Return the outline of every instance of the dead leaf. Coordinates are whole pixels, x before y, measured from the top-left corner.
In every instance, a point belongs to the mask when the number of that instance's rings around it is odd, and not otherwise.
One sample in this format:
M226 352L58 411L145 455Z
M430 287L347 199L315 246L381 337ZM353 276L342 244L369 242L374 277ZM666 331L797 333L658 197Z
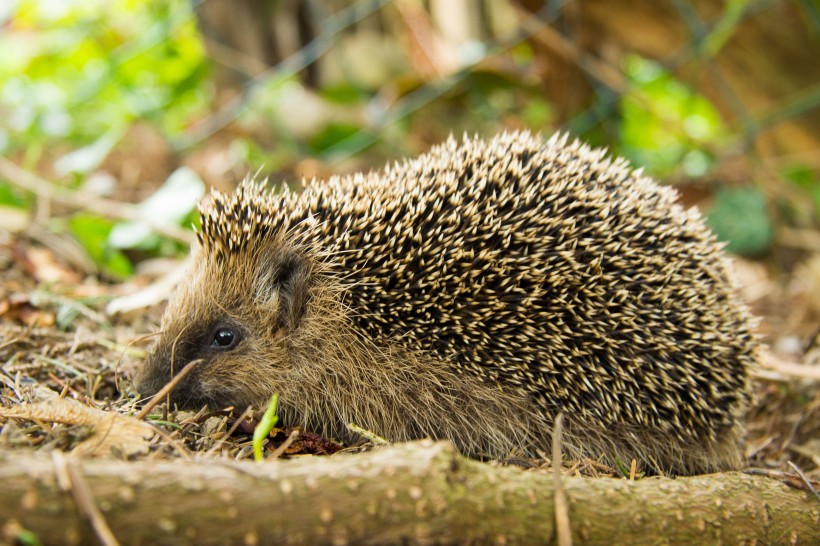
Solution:
M54 325L56 320L54 312L39 309L32 303L30 294L13 294L8 297L0 301L0 316L7 320L35 327L50 327Z
M127 458L149 452L149 444L155 433L151 426L132 417L99 410L70 399L53 398L49 400L16 406L11 408L0 408L0 417L42 421L72 425L81 425L90 427L94 432L91 436L77 445L73 451L78 456L101 457L111 456Z
M38 281L48 283L76 284L81 281L81 276L74 270L69 268L56 257L54 253L49 249L33 246L26 249L26 257L29 263L28 269Z

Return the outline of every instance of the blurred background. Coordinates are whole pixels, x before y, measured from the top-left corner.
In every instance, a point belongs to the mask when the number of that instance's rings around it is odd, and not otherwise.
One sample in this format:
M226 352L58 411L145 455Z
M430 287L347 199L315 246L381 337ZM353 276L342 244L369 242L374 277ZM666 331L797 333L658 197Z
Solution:
M91 398L113 396L117 355L130 354L137 366L145 352L127 353L117 343L157 328L161 301L192 238L196 202L211 187L229 190L249 173L297 186L302 179L380 168L384 163L419 154L451 135L476 134L488 137L502 130L564 131L625 157L659 180L677 188L685 205L698 206L733 256L743 295L761 319L760 331L775 354L750 424L750 454L780 462L798 455L807 467L820 468L820 397L816 388L820 359L820 49L820 3L811 0L1 0L0 13L0 334L32 348L30 353L0 352L8 378L25 368L58 391L82 384ZM89 372L75 375L43 347L58 347L57 338L71 348L72 366L86 359ZM87 357L75 355L82 329L98 333ZM35 341L10 333L12 326L52 328Z
M526 128L548 134L562 130L624 156L664 183L677 186L686 205L698 205L733 254L755 260L742 269L751 302L774 293L774 307L790 293L800 292L798 315L791 304L762 313L803 338L813 335L820 306L820 234L817 229L820 194L820 8L815 0L564 0L152 0L5 0L0 6L0 227L9 241L12 233L43 244L80 276L125 281L148 259L185 253L195 203L209 185L228 190L249 173L296 185L303 179L380 167L384 162L415 155L453 134L491 135L502 130Z

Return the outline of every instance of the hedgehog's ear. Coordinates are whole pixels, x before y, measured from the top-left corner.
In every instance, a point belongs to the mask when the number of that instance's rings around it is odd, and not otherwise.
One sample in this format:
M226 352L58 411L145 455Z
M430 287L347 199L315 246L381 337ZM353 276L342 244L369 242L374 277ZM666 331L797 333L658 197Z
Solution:
M275 330L286 328L292 329L298 326L306 307L308 295L308 287L310 279L310 264L304 256L292 250L281 250L260 263L260 274L256 280L256 295L264 305L275 306L276 316L276 322L273 326Z

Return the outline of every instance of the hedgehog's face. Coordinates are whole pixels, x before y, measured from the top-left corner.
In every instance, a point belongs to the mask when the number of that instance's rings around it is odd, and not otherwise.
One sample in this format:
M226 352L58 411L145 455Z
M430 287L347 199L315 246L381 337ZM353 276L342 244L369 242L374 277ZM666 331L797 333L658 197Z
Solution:
M289 380L291 368L288 346L291 337L298 328L307 303L310 280L310 263L299 254L278 244L258 252L246 254L232 265L200 249L195 252L186 275L173 295L163 318L161 334L138 379L138 390L144 397L156 393L189 363L196 362L193 368L171 393L171 401L182 407L194 408L203 406L244 408L252 404L257 408Z

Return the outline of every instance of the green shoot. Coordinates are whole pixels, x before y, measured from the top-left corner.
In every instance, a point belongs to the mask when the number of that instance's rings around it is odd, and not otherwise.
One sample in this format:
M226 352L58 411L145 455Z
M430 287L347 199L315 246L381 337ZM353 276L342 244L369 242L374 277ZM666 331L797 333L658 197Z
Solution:
M269 404L262 418L254 430L253 439L254 460L258 462L263 461L263 442L268 436L270 432L276 425L278 421L278 417L276 413L278 402L278 394L273 394Z

